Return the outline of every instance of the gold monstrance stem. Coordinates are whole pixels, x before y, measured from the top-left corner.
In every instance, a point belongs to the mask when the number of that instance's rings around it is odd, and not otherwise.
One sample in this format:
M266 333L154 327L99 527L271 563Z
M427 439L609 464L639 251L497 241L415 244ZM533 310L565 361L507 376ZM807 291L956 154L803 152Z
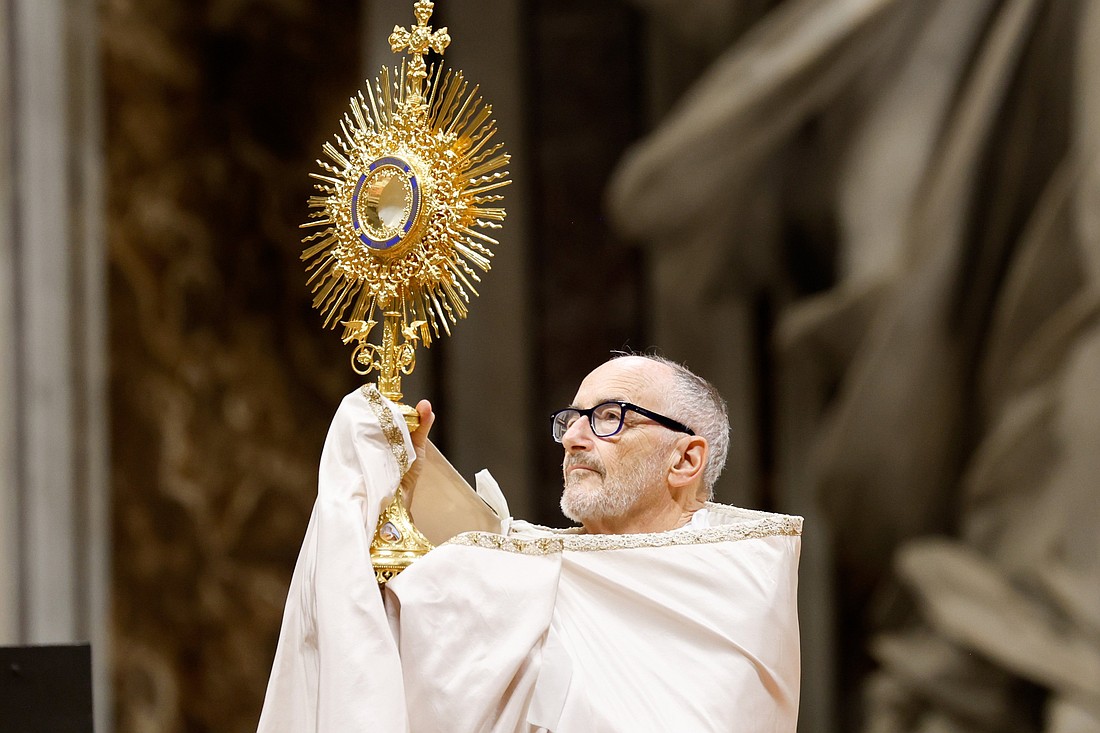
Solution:
M370 549L377 582L384 584L434 547L414 525L405 501L403 489L399 486L393 499L381 514ZM401 375L410 373L415 365L415 333L411 328L401 329L402 315L399 311L388 310L383 312L383 331L381 345L374 351L379 357L372 366L378 371L378 387L381 394L396 403L411 431L415 431L419 425L419 416L415 409L402 403Z
M379 366L378 386L381 394L397 404L410 430L415 431L419 426L419 416L414 407L401 403L402 396L401 385L402 374L410 374L415 365L415 340L409 340L399 343L402 314L396 311L385 311L383 318L383 334L381 348L381 362Z

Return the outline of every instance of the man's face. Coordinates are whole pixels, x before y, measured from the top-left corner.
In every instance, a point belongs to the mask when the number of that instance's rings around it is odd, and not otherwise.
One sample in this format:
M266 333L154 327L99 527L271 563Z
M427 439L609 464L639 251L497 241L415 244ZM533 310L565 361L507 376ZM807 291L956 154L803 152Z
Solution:
M630 411L622 430L614 436L600 438L593 435L588 420L582 417L569 428L562 440L565 456L563 463L564 487L561 503L563 513L573 521L584 522L623 518L657 500L667 489L667 475L672 463L672 447L677 435ZM665 409L661 396L671 379L671 371L663 365L640 357L623 357L603 364L586 377L574 398L573 406L584 409L612 400L626 401L657 411Z

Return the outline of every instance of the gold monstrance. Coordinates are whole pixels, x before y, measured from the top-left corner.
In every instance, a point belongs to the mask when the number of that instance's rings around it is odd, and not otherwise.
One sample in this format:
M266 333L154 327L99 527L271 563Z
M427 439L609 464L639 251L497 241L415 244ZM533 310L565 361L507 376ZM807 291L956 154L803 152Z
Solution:
M324 173L311 173L320 194L309 198L310 221L302 226L321 229L303 239L314 308L320 309L326 328L343 325L343 343L355 342L351 365L360 376L377 371L379 392L399 405L411 431L420 425L415 408L401 404L401 376L413 372L417 342L427 346L468 313L469 293L477 294L478 271L488 271L496 240L483 230L499 229L506 215L498 189L510 183L506 166L510 158L493 139L497 128L490 109L457 71L427 66L424 57L430 50L442 55L450 41L446 28L434 30L428 25L435 3L419 0L413 5L417 24L409 28L396 27L388 39L393 52L407 52L399 68L383 67L375 81L351 100L333 143L322 146L329 160L317 160ZM379 582L385 582L433 546L412 525L399 490L383 514L370 549ZM380 317L383 325L379 344L368 341Z

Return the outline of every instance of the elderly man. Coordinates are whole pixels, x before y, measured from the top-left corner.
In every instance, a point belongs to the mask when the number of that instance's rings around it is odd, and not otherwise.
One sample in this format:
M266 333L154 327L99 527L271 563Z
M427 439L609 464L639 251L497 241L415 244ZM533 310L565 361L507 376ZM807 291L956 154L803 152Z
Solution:
M571 405L552 415L552 434L564 447L562 509L583 527L554 531L511 518L492 478L479 473L477 494L461 484L427 439L434 417L426 400L418 404L422 427L410 437L391 406L369 387L346 398L333 423L321 464L319 497L290 589L284 623L260 726L261 731L794 731L797 712L799 663L795 589L801 519L710 503L711 488L725 461L729 430L724 404L712 386L683 367L653 356L615 357L588 374ZM417 524L439 545L377 592L367 552L379 514L403 476Z

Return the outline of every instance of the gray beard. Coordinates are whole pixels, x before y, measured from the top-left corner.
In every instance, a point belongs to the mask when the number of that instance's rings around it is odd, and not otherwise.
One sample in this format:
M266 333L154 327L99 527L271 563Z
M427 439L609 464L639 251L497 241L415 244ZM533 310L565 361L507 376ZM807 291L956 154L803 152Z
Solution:
M560 503L563 514L568 518L579 523L621 518L629 514L651 487L660 481L666 457L663 451L658 450L633 465L630 469L609 477L603 464L595 453L567 457L563 465L563 470L577 464L595 469L602 477L602 485L593 489L582 488L583 478L565 474L564 488Z

